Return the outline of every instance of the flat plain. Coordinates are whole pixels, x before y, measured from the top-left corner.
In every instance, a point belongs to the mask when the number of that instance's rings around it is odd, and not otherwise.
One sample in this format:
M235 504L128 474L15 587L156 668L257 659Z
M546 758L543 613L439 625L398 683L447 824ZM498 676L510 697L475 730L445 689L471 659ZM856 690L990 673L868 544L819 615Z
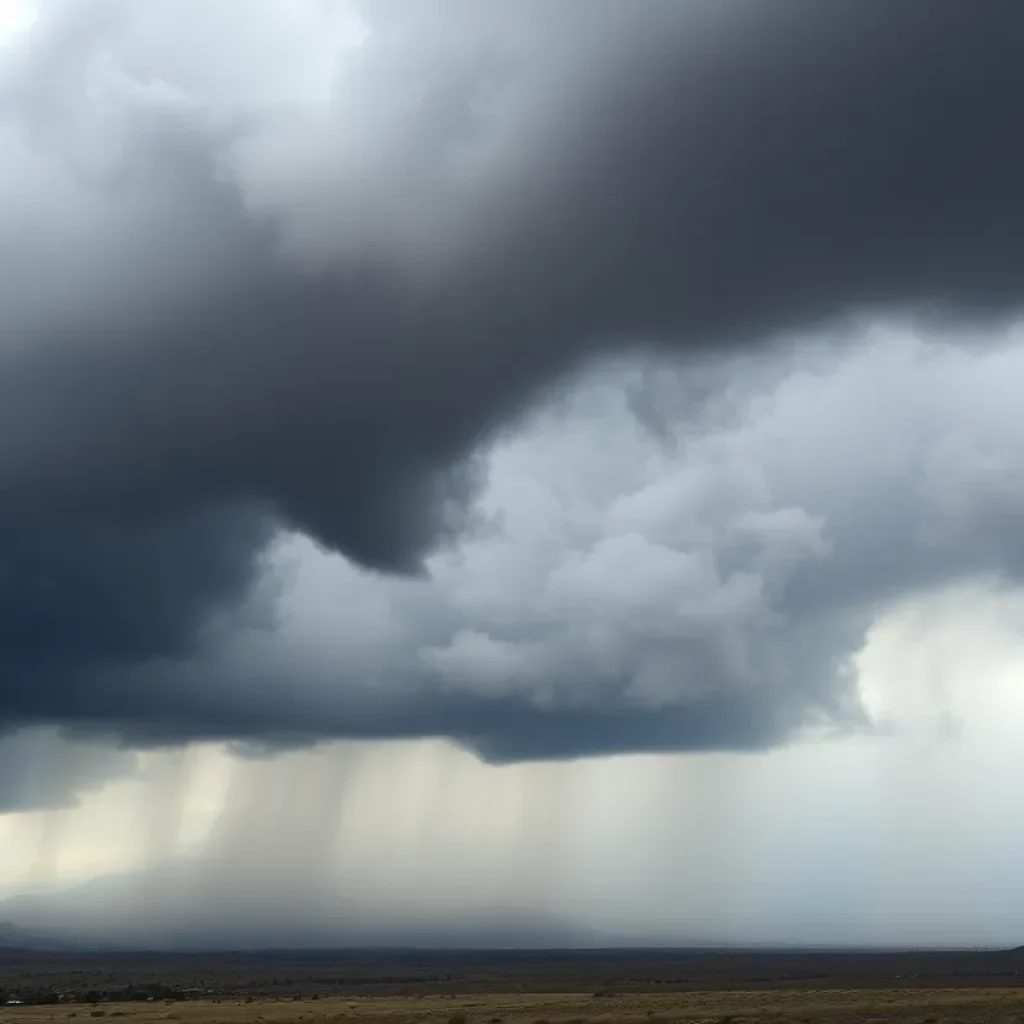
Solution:
M427 996L293 998L211 999L88 1007L76 1005L3 1007L0 1017L14 1024L43 1024L77 1018L92 1024L93 1018L117 1018L123 1024L164 1024L315 1024L321 1022L364 1024L580 1024L813 1024L864 1022L878 1024L912 1021L918 1024L996 1024L1020 1024L1024 1019L1024 989L956 989L848 990L817 990L649 994L631 994L600 1001L587 994L520 993L453 997Z
M0 986L10 999L45 991L62 1000L49 1005L0 1005L0 1023L39 1024L77 1019L77 1023L130 1024L319 1024L723 1024L897 1024L1024 1024L1024 952L877 953L630 950L514 953L338 951L334 952L192 955L121 954L89 955L0 951Z

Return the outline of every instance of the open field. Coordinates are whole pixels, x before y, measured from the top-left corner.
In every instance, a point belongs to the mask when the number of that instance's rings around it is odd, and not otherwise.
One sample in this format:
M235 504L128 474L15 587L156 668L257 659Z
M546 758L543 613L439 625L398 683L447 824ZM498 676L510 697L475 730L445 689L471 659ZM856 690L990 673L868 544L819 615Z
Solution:
M276 996L459 996L508 993L612 993L616 994L793 989L835 990L919 988L936 989L988 987L1024 988L1024 950L976 952L859 953L853 952L645 950L519 951L442 951L350 950L231 954L88 954L0 950L0 990L11 995L48 991L66 998L98 991L103 999L123 998L125 994L183 994L189 997Z
M86 954L0 950L0 987L6 999L49 1000L49 1005L0 1005L0 1024L98 1023L118 1017L117 1024L318 1024L746 1024L897 1024L1024 1024L1024 951L902 953L689 951L683 950L508 951L332 951L231 954Z
M159 1002L103 1007L72 1006L6 1007L0 1010L0 1019L15 1024L43 1024L77 1018L92 1022L93 1018L117 1017L122 1024L165 1024L315 1024L321 1022L360 1024L515 1024L757 1024L853 1024L887 1024L908 1021L918 1024L1017 1024L1024 1021L1024 989L985 989L819 990L637 994L598 999L589 994L528 993L446 997L441 996L339 997L304 999L201 1000L171 1003Z

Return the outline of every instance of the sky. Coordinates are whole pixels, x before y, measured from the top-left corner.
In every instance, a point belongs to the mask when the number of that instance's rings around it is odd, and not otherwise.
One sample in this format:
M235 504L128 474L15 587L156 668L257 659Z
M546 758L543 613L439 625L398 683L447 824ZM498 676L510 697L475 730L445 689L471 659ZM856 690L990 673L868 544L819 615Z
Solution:
M1024 905L1013 877L1024 843L1013 813L1024 668L1024 413L1016 396L1024 371L1024 215L1018 118L1024 9L1003 0L658 0L432 0L0 0L0 831L0 919L41 933L144 946L718 943L921 945L1020 944Z

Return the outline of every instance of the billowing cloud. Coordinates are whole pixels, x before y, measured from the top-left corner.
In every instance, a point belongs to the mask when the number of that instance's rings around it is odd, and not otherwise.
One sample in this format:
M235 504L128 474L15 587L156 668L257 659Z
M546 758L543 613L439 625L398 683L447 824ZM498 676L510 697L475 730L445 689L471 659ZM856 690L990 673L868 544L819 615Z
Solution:
M804 729L863 729L873 720L859 702L853 662L872 623L897 601L963 580L982 586L1015 586L1022 571L1016 532L1024 496L1014 483L1024 465L1016 389L1022 355L1012 340L981 353L964 347L935 348L904 333L880 331L854 347L790 365L772 359L752 370L746 357L718 370L731 385L698 404L678 400L693 385L688 366L601 364L489 448L487 483L476 506L480 527L456 548L430 556L424 579L370 573L296 535L281 536L270 549L252 602L261 617L212 619L195 654L147 661L79 677L89 701L74 707L45 688L7 697L22 720L56 720L119 731L147 744L199 737L295 743L333 736L370 738L450 736L497 761L643 750L760 748L782 742Z
M1024 11L1001 0L803 0L658 0L628 10L612 0L356 4L351 10L285 2L93 0L47 4L0 56L0 266L0 590L4 720L91 723L141 737L449 734L498 759L640 748L756 746L781 741L809 722L859 720L844 668L881 600L965 575L1016 573L1013 402L984 401L948 373L1005 394L998 355L927 357L887 338L822 379L806 370L759 392L736 354L811 330L826 338L879 315L917 325L986 328L1017 313L1024 244L1018 115ZM655 348L687 353L678 374L700 382L694 353L717 353L726 378L749 390L725 423L708 422L690 381L580 382L538 414L534 403L600 357ZM306 539L280 542L270 556L313 542L339 555L322 561L320 610L305 621L283 601L277 630L256 632L230 615L249 604L274 521ZM364 569L424 573L429 579L370 576ZM917 394L927 374L948 404Z

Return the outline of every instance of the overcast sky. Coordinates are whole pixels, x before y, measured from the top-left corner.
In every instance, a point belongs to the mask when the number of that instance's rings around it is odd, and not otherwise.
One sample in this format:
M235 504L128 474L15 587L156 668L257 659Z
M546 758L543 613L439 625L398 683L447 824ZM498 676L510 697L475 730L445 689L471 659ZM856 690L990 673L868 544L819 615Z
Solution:
M1024 7L998 0L688 0L336 0L0 0L0 894L0 921L148 944L330 941L1019 943L1024 907L1011 873L1024 848L1013 810L1024 671L1024 403L1024 206L1021 202Z

